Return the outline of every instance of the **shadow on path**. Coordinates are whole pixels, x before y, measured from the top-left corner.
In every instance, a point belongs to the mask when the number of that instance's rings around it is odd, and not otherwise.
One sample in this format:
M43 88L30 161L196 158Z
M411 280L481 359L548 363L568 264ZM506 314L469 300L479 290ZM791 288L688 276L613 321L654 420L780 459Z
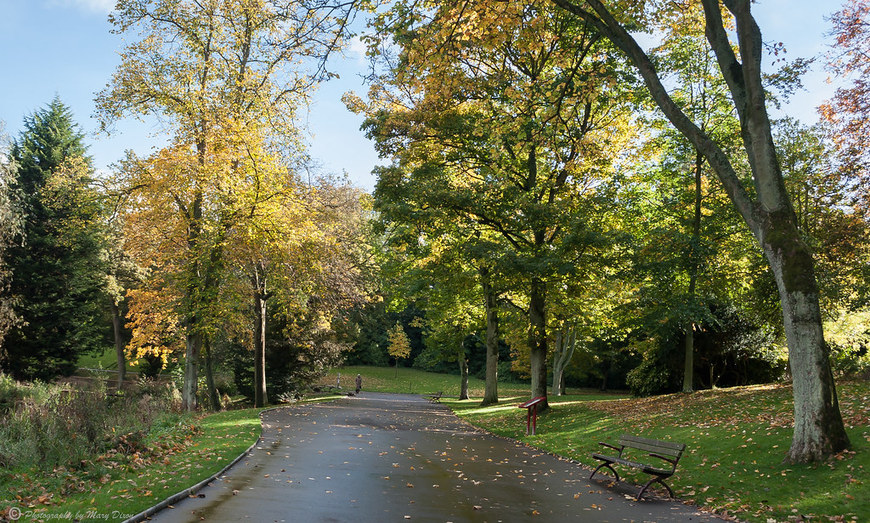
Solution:
M330 402L270 410L262 414L263 436L250 455L195 496L153 516L154 521L168 522L219 521L291 522L468 521L480 522L517 521L555 522L578 521L658 521L722 521L693 507L658 499L634 502L635 486L608 486L603 482L587 480L590 471L572 462L476 430L453 415L445 406L431 404L419 396L366 393Z

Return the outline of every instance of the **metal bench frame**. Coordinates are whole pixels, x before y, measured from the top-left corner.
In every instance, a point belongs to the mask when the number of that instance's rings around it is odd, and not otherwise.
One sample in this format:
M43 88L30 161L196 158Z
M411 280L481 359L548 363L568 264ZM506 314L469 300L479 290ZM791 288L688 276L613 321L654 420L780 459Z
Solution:
M590 474L590 480L600 469L607 467L613 474L618 482L620 477L612 465L617 464L638 469L647 474L653 476L640 490L635 499L639 500L651 484L659 483L665 487L672 498L674 497L673 490L663 481L674 474L678 462L686 446L682 444L645 438L624 434L619 439L618 446L602 442L598 444L617 451L617 456L593 453L592 457L603 462ZM625 449L634 449L649 452L648 456L660 459L668 463L670 467L657 466L628 459L623 456Z

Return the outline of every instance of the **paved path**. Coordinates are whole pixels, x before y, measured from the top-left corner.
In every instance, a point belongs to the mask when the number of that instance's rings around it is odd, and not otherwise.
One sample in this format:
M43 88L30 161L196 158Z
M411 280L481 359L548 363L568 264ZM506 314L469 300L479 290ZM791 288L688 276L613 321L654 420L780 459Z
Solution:
M277 409L263 413L263 437L251 454L199 494L155 515L152 520L164 522L220 521L289 522L381 522L400 521L465 522L533 521L537 522L694 521L720 521L689 506L664 500L633 501L636 485L607 486L608 481L588 481L589 471L572 462L473 429L441 405L433 405L418 396L365 393L331 402Z

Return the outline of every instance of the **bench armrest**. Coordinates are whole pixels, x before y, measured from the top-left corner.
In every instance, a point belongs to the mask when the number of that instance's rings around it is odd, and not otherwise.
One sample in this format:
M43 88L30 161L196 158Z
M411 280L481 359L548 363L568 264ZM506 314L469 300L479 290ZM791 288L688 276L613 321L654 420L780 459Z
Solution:
M624 447L619 447L603 442L599 442L599 445L607 447L617 451L621 453Z
M675 468L679 459L679 458L675 459L663 456L657 454L651 453L649 456L661 459L670 463L671 463Z

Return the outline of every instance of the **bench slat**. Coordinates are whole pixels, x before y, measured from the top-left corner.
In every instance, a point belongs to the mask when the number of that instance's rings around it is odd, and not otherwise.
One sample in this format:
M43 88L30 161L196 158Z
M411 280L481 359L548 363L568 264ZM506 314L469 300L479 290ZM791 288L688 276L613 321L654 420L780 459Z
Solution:
M638 437L626 434L620 437L620 445L622 445L640 450L656 453L666 456L677 458L680 457L685 448L685 444L681 444Z

